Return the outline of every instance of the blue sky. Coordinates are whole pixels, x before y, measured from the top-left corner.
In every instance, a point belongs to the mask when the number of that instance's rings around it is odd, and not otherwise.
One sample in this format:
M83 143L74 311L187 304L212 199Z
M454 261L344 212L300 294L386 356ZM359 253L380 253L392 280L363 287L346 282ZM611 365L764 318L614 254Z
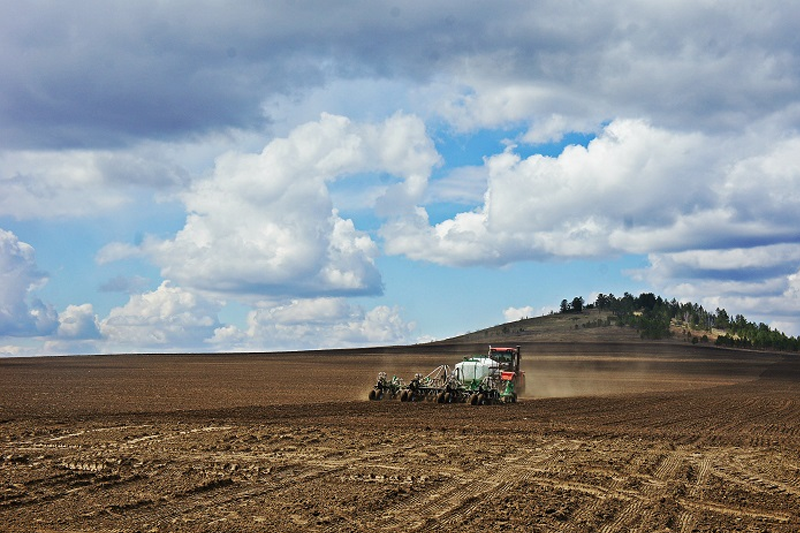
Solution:
M732 6L710 2L583 2L365 2L97 2L0 3L0 355L306 349L421 342L555 310L563 298L648 291L761 321L796 336L800 328L800 13L780 1Z

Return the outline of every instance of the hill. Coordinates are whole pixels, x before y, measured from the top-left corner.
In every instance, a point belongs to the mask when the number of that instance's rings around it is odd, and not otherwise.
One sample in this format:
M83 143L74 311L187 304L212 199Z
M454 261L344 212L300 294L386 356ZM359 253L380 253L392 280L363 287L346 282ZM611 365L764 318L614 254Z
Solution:
M712 312L695 303L668 301L651 293L644 293L636 297L626 292L622 297L599 294L595 302L585 306L583 297L575 297L570 304L566 299L561 302L561 312L534 318L527 318L460 335L442 342L450 343L577 342L614 342L643 340L680 343L705 344L727 347L789 352L799 352L800 339L790 336L763 323L750 322L742 315L731 316L722 308Z
M441 343L463 343L506 344L536 342L606 342L635 341L641 338L634 328L617 326L615 316L610 311L590 309L577 313L557 313L505 323L461 335L448 339Z
M669 334L660 339L651 339L643 336L641 330L635 326L623 324L613 312L594 308L589 308L577 313L557 313L500 324L440 341L437 343L456 344L471 344L475 343L494 344L505 344L539 342L574 342L583 343L592 342L693 343L707 343L714 344L719 337L727 333L723 330L714 327L707 330L695 328L688 324L675 320L670 321Z

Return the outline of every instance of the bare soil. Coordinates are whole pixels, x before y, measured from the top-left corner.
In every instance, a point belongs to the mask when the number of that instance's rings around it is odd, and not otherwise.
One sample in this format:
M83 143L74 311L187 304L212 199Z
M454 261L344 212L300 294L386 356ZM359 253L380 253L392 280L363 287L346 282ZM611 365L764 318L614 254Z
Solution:
M627 531L749 531L794 532L800 530L800 364L797 357L689 345L585 338L583 342L522 342L530 396L510 405L482 406L366 401L366 396L379 369L407 377L485 350L485 345L460 344L284 354L71 357L0 360L0 530L11 532L179 531L183 532L328 531Z

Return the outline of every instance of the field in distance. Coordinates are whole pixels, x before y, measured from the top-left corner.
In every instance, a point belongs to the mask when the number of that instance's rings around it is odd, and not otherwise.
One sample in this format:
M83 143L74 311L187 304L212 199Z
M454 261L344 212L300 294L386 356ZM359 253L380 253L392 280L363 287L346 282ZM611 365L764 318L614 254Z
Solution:
M169 355L0 359L0 520L5 531L404 531L792 531L800 530L800 365L797 356L722 349L678 341L642 342L631 329L583 326L570 316L532 321L431 345L275 354ZM366 396L379 370L406 377L486 351L488 343L521 345L529 396L512 405L474 406L459 404L368 402Z

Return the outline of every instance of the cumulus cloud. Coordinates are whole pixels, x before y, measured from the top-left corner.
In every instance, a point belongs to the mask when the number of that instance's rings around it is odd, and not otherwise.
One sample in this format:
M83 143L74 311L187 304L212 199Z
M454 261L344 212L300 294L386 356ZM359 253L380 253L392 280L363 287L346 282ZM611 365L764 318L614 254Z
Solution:
M397 209L414 204L424 194L429 171L439 158L421 120L397 113L380 124L358 124L340 116L325 115L318 121L298 127L288 137L271 141L260 154L228 153L219 157L213 173L182 196L189 214L184 227L170 240L146 239L140 248L162 267L162 275L183 287L243 297L376 294L382 290L380 275L374 262L378 252L377 246L370 236L356 228L351 220L340 217L332 202L328 187L330 183L356 173L383 172L398 176L402 181L384 194L383 201ZM97 259L102 262L129 256L135 248L125 244L114 244L105 248Z
M763 244L793 239L800 215L789 206L796 205L792 183L799 176L795 138L769 149L762 146L744 148L741 139L716 138L697 133L681 133L658 128L642 120L615 120L586 146L569 146L557 157L534 155L523 159L511 148L486 160L489 177L483 206L430 226L425 210L419 207L413 215L390 220L382 230L388 252L450 265L503 264L521 260L541 260L556 257L598 257L623 253L651 253Z
M99 330L109 351L141 350L174 351L197 349L202 346L203 340L213 335L213 331L220 326L217 314L220 308L219 303L199 296L174 285L168 281L164 281L156 290L142 294L132 295L127 303L123 306L112 309L107 317L99 322Z
M398 344L408 343L415 324L404 321L397 307L379 306L367 311L340 298L315 298L311 299L297 299L277 304L264 304L249 313L246 328L242 329L230 325L218 328L210 342L219 349L236 350L262 350L267 345L272 350L300 350L358 346Z
M519 308L511 307L507 308L503 311L503 315L506 322L516 321L534 316L534 308L531 306L524 306Z
M31 292L47 283L47 276L38 270L33 247L21 241L11 232L0 229L0 336L36 336L51 334L58 327L58 315L54 308L31 296Z
M98 319L94 312L92 304L83 304L81 305L69 305L64 311L59 314L59 324L57 332L58 337L66 339L96 339L100 338Z

